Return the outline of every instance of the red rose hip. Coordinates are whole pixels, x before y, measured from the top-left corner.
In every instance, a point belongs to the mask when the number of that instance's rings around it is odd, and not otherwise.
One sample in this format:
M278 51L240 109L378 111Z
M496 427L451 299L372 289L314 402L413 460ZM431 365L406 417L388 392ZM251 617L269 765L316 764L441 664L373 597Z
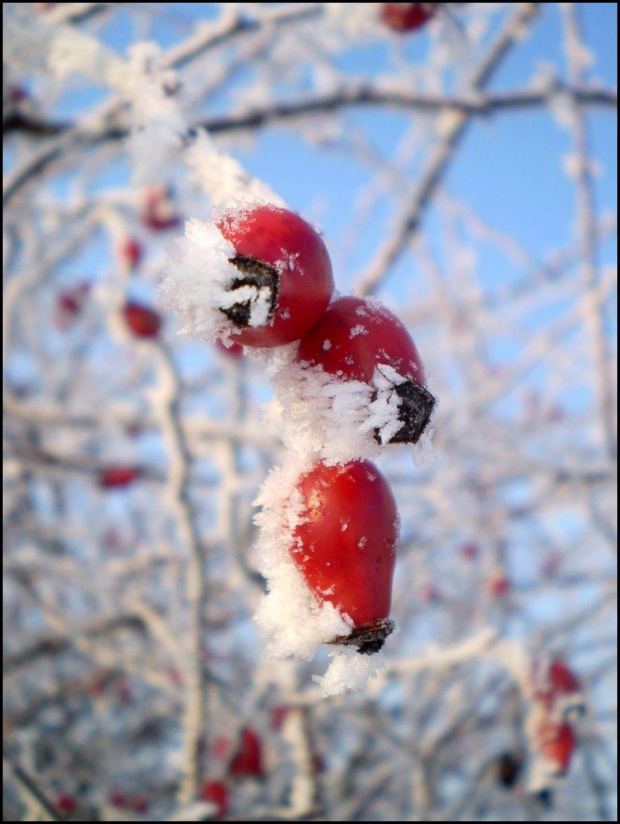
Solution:
M205 801L213 803L217 808L217 817L221 818L225 816L228 809L228 791L226 786L222 782L214 781L203 783L201 790L201 798Z
M415 30L425 25L433 15L437 4L409 3L387 3L382 5L381 12L381 18L388 27L394 31L401 33Z
M255 205L227 212L218 220L216 225L223 237L233 245L235 252L230 261L238 271L238 276L228 288L229 297L239 291L239 301L220 309L232 324L234 340L245 345L264 348L279 346L299 339L319 321L329 302L334 286L330 258L322 239L312 227L293 212L270 205ZM260 309L266 316L266 322L261 316L257 324L252 314L260 294L267 304Z
M102 470L99 475L99 485L103 488L110 489L127 487L138 478L140 473L138 469L134 467L120 466L112 466Z
M124 319L128 328L136 337L147 338L154 338L158 336L162 322L161 316L154 310L146 306L130 300L125 306L123 310Z
M573 729L567 722L560 724L550 724L542 730L540 735L541 739L540 748L541 754L545 761L551 766L554 775L559 777L567 775L577 743Z
M352 297L344 297L333 301L318 324L301 340L297 355L298 362L321 367L329 374L345 381L354 380L366 383L373 389L373 401L381 394L388 402L396 396L398 403L398 425L389 429L375 430L375 439L380 443L417 443L426 428L434 411L435 399L427 389L423 364L414 342L406 329L396 316L377 301Z
M399 518L390 486L373 463L361 460L333 466L319 463L299 481L298 487L304 506L302 521L295 529L290 554L309 588L320 602L330 602L354 623L350 636L333 639L332 643L343 643L357 647L360 653L370 654L378 651L394 627L389 617L393 576L399 532Z
M262 742L256 732L249 728L244 728L241 733L241 739L237 750L230 764L229 770L230 776L240 777L244 776L259 777L263 776Z

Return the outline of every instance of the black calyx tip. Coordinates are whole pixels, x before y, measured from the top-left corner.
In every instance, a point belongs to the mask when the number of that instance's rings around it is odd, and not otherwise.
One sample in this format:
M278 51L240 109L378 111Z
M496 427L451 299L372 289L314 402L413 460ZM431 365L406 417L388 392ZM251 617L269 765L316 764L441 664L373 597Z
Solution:
M386 619L370 624L366 624L353 630L348 636L339 636L331 640L329 644L339 644L356 647L359 654L370 655L379 652L383 646L386 638L394 631L394 624L390 619Z
M234 292L245 286L255 287L257 294L266 288L269 292L269 306L267 324L272 322L278 302L279 290L279 274L275 267L250 256L238 255L228 260L239 270L240 277L236 278L228 288L229 293ZM219 309L236 327L243 329L251 327L252 307L252 299L243 299L229 307Z
M549 788L544 788L535 793L534 797L536 801L538 801L544 809L549 810L553 807L553 791Z
M523 762L522 757L517 753L506 752L499 757L497 763L497 773L498 781L503 788L512 789L517 782L521 773Z
M425 387L414 379L411 378L405 382L395 385L393 389L401 400L397 418L402 424L401 428L389 439L388 443L408 443L415 444L419 441L431 418L436 404L436 399ZM375 429L374 436L377 443L384 444L380 429Z

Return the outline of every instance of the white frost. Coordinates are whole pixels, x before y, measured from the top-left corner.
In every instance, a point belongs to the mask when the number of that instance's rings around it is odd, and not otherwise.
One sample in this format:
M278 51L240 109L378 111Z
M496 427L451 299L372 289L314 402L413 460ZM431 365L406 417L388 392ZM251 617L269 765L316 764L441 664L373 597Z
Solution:
M351 625L330 602L320 604L305 583L290 555L290 550L295 541L294 534L296 527L303 522L304 510L302 496L296 488L300 477L313 464L293 459L282 467L271 471L255 502L262 507L254 520L261 529L257 546L261 571L268 580L269 592L263 598L255 619L267 637L267 652L275 657L293 656L304 659L312 658L318 646L337 636L350 634Z
M341 694L348 691L360 691L366 688L369 680L378 676L385 666L383 652L370 655L363 655L350 648L344 647L334 648L330 655L332 660L327 670L323 676L313 676L313 680L320 686L323 697Z

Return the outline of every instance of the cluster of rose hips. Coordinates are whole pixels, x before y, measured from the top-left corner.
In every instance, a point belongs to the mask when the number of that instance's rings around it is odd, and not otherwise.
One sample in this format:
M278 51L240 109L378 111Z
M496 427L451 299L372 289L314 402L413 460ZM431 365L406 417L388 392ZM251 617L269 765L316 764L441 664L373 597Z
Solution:
M384 426L373 429L374 442L379 445L417 443L428 425L435 402L427 388L423 365L413 340L395 315L375 300L335 296L331 262L323 240L310 225L292 211L266 204L251 204L227 211L215 221L218 233L234 251L226 262L233 274L217 298L216 315L220 313L212 337L223 337L225 345L235 344L266 351L296 343L295 364L302 370L316 370L341 385L354 381L367 388L370 403L379 396L392 417ZM292 532L289 554L319 604L329 602L352 623L350 635L332 639L355 647L364 654L378 651L393 627L389 615L399 520L394 499L388 483L374 464L360 458L332 465L322 459L300 477L293 495L302 501L304 517ZM195 308L190 299L173 293L172 307L195 320ZM174 289L184 290L178 282Z
M544 787L554 779L564 777L568 772L577 744L574 721L586 712L581 684L572 670L563 659L557 657L550 659L545 658L536 661L530 674L528 687L531 708L527 722L529 736L532 746L535 765L539 774L539 780Z
M216 816L221 819L226 815L229 803L229 787L232 781L245 778L261 779L265 772L262 744L261 739L257 732L249 727L245 727L241 731L239 743L227 766L226 774L222 780L205 780L201 786L200 795L202 799L215 805L217 809ZM215 742L214 751L221 750L224 755L229 752L229 742L225 739L219 739Z

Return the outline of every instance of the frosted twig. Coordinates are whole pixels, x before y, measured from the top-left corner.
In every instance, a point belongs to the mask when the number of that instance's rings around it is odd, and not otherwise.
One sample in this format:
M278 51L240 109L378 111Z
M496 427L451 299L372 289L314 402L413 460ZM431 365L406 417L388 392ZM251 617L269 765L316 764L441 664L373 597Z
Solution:
M470 113L457 109L443 113L438 123L441 139L430 155L414 192L411 202L398 218L392 235L375 256L359 280L356 291L361 296L375 293L388 272L403 252L411 236L417 229L422 215L433 193L446 173L458 145L464 136L470 121ZM521 37L537 13L539 3L520 3L504 28L497 37L481 64L472 74L470 85L474 91L483 91L509 51Z

